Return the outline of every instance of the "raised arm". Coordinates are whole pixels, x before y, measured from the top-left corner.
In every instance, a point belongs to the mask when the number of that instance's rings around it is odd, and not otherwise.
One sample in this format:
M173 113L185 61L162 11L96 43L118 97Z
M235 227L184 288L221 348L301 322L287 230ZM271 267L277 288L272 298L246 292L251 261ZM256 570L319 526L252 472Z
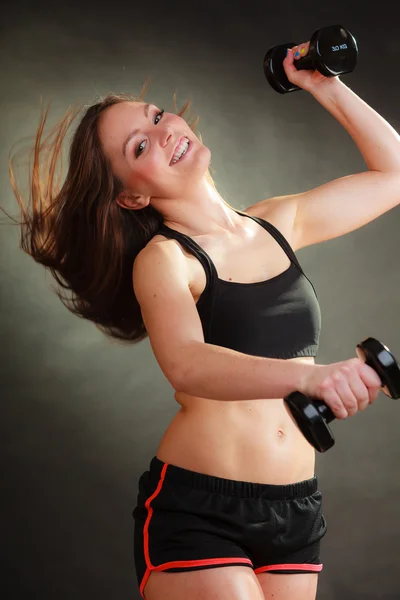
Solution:
M297 194L264 200L247 209L249 213L267 219L276 211L294 214L292 240L292 246L297 249L341 236L362 227L400 204L400 136L388 122L338 78L325 78L317 72L298 71L293 67L293 54L289 52L284 64L289 80L305 89L343 126L355 143L364 158L368 171L353 174L334 180L316 188Z

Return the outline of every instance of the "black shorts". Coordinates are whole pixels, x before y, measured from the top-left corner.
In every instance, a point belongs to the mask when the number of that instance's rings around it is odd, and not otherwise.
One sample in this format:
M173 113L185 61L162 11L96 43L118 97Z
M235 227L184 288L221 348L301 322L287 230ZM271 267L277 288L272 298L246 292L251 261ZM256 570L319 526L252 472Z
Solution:
M144 589L151 571L181 572L215 567L244 565L250 567L258 574L263 572L278 573L314 573L323 570L319 555L321 538L326 534L326 524L322 511L322 496L318 489L317 478L287 485L257 484L230 480L198 473L167 464L154 457L151 462L149 471L144 472L140 478L137 505L132 513L135 521L134 534L134 557L140 593L144 599Z

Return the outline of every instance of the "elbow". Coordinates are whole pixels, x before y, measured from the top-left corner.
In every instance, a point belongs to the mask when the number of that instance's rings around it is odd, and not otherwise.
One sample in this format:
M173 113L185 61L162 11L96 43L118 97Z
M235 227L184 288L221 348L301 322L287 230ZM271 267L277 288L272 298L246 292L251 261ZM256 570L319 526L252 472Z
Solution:
M178 393L187 393L187 394L191 393L189 390L190 386L189 384L189 380L187 375L187 371L181 365L175 369L171 374L169 380L174 389Z
M199 352L199 347L202 348L204 344L200 347L198 343L183 346L172 360L170 355L169 374L169 380L176 392L184 393L192 395L199 395L197 390L200 376L199 367L202 363L203 357Z
M192 386L193 379L190 375L194 372L192 368L191 370L187 355L186 355L186 360L180 359L171 367L170 371L170 375L169 379L172 385L176 392L184 393L193 395L193 384Z

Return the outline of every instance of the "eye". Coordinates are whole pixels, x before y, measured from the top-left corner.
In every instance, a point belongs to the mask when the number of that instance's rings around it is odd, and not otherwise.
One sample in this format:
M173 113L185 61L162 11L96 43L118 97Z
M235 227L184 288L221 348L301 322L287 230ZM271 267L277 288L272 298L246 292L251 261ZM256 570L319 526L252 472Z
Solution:
M154 123L157 124L158 124L162 117L165 112L163 108L161 111L157 112L157 113L154 119ZM136 158L138 158L142 152L143 151L143 147L144 141L143 141L137 146L135 154ZM156 121L155 123L156 119L160 119L157 122Z

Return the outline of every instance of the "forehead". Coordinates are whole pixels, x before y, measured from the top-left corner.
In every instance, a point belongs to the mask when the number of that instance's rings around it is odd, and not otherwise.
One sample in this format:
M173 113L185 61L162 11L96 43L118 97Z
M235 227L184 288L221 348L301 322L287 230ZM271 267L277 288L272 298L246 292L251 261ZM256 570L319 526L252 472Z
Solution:
M144 107L147 105L143 102L121 102L107 108L102 114L99 123L99 135L104 145L107 149L112 151L117 149L123 142L127 134L136 127L140 127L140 125L145 119Z

